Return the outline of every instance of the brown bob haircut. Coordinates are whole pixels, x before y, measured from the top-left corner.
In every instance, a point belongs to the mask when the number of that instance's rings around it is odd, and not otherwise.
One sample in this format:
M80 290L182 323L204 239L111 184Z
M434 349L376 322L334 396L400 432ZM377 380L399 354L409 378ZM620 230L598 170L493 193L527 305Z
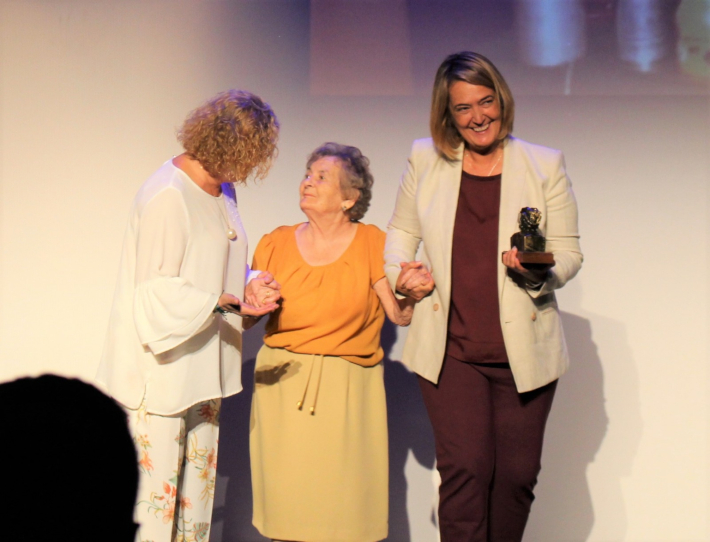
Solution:
M369 159L363 155L357 147L344 145L332 142L328 142L313 151L308 158L307 169L316 161L321 158L330 156L338 159L342 166L342 173L340 181L340 191L348 199L356 199L355 205L344 211L352 222L361 220L369 207L372 194L372 187L374 183L374 178L369 169Z
M430 119L430 130L435 147L442 156L449 160L455 159L457 149L464 142L452 120L449 104L449 87L458 80L474 85L484 86L493 90L501 112L501 128L498 138L499 142L505 140L512 132L513 128L515 104L512 94L505 80L492 62L482 55L474 52L464 51L448 56L438 68L435 79L433 89Z
M177 134L178 139L190 157L197 160L211 176L224 182L234 182L245 185L249 178L264 179L277 152L276 147L279 130L279 123L272 109L256 95L240 90L228 90L217 95L190 113Z

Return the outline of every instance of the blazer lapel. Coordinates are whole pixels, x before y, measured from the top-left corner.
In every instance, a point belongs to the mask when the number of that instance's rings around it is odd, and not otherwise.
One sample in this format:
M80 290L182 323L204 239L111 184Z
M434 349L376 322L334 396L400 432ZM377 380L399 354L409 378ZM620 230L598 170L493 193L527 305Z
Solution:
M499 254L510 249L510 238L518 229L518 219L524 193L524 187L525 177L527 172L524 161L519 151L516 139L511 136L506 143L504 149L499 216L498 250ZM499 267L498 285L499 299L501 302L506 275L506 268L499 257L498 263Z

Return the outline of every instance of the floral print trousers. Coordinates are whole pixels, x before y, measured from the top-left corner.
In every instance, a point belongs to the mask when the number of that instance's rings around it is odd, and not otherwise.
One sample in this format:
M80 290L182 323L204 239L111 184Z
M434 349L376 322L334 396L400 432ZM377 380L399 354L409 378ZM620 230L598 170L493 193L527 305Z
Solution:
M207 542L209 538L216 476L220 398L199 403L174 416L163 416L147 413L143 404L136 410L126 409L139 460L140 480L134 519L139 526L135 542Z

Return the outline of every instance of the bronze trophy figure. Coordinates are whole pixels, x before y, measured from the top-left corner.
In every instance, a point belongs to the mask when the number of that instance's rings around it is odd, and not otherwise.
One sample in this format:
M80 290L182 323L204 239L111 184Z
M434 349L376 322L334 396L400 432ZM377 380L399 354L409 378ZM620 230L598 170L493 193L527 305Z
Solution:
M511 236L511 248L516 247L518 250L518 258L522 266L531 270L540 270L547 269L555 264L553 253L545 252L546 239L539 231L539 225L543 214L537 208L525 207L520 210L519 220L520 230Z

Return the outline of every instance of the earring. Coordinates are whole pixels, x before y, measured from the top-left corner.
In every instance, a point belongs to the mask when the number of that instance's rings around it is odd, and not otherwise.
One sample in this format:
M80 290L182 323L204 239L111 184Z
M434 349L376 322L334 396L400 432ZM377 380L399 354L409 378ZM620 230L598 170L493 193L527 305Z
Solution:
M342 207L342 211L345 212L349 209L348 208L347 205L343 205Z

